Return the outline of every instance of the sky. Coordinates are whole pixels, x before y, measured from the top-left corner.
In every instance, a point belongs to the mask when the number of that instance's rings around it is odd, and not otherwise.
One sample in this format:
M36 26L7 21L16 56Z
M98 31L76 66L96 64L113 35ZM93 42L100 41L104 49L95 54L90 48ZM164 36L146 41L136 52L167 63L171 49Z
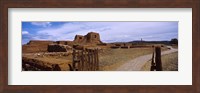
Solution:
M178 22L22 22L22 44L26 44L27 43L31 40L51 40L55 41L64 40L70 40L72 41L77 34L80 35L85 35L89 32L96 32L100 34L101 41L106 42L104 43L117 42L126 42L138 40L142 40L149 41L163 41L167 40L168 41L172 39L173 38L178 38Z

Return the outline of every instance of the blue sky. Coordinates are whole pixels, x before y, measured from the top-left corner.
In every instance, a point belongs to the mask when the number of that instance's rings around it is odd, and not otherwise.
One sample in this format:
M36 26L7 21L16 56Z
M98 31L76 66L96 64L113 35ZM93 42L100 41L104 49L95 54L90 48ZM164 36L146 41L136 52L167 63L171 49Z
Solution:
M28 40L51 40L55 41L62 40L73 40L76 34L82 35L86 35L89 32L96 32L100 34L100 37L102 41L107 43L110 42L125 42L143 39L144 40L149 41L153 41L170 40L173 38L178 38L178 22L22 22L22 43L24 44L28 42L30 41Z

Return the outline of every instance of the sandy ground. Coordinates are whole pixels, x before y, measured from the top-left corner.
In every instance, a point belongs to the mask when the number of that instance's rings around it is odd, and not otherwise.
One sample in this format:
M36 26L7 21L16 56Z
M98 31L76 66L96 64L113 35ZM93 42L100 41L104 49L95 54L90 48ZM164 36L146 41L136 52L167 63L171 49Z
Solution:
M152 54L147 55L141 56L127 62L115 70L118 71L140 71L143 65L147 62L152 58ZM177 50L179 49L176 49L170 46L166 46L171 49L166 51L161 52L161 55L169 54L175 52L179 51Z

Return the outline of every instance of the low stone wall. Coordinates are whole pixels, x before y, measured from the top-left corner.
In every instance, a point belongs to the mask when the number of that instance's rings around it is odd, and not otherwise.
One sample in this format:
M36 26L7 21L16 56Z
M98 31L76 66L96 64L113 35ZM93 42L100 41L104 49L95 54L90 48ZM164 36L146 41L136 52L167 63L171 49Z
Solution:
M71 49L71 47L67 45L55 44L52 44L48 45L48 50L47 48L48 52L67 52L67 50Z
M47 52L47 47L48 45L53 43L53 41L42 41L32 40L26 44L22 46L22 52L25 53L32 53L43 52Z
M59 65L60 64L52 64L44 62L40 60L27 58L26 57L22 57L22 67L23 71L61 71L61 69Z

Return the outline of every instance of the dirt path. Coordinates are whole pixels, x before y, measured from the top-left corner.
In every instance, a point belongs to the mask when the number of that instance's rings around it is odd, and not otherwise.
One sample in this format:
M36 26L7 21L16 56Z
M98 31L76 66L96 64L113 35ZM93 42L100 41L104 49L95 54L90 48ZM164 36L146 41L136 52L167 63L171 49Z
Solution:
M116 71L140 71L143 65L147 62L152 58L152 54L148 54L148 55L141 56L133 59L134 60L131 60L128 62L124 64L118 68L117 67ZM169 46L166 46L171 49L166 51L161 52L161 55L169 54L175 52L179 51L177 50L179 49L174 49L173 47Z

